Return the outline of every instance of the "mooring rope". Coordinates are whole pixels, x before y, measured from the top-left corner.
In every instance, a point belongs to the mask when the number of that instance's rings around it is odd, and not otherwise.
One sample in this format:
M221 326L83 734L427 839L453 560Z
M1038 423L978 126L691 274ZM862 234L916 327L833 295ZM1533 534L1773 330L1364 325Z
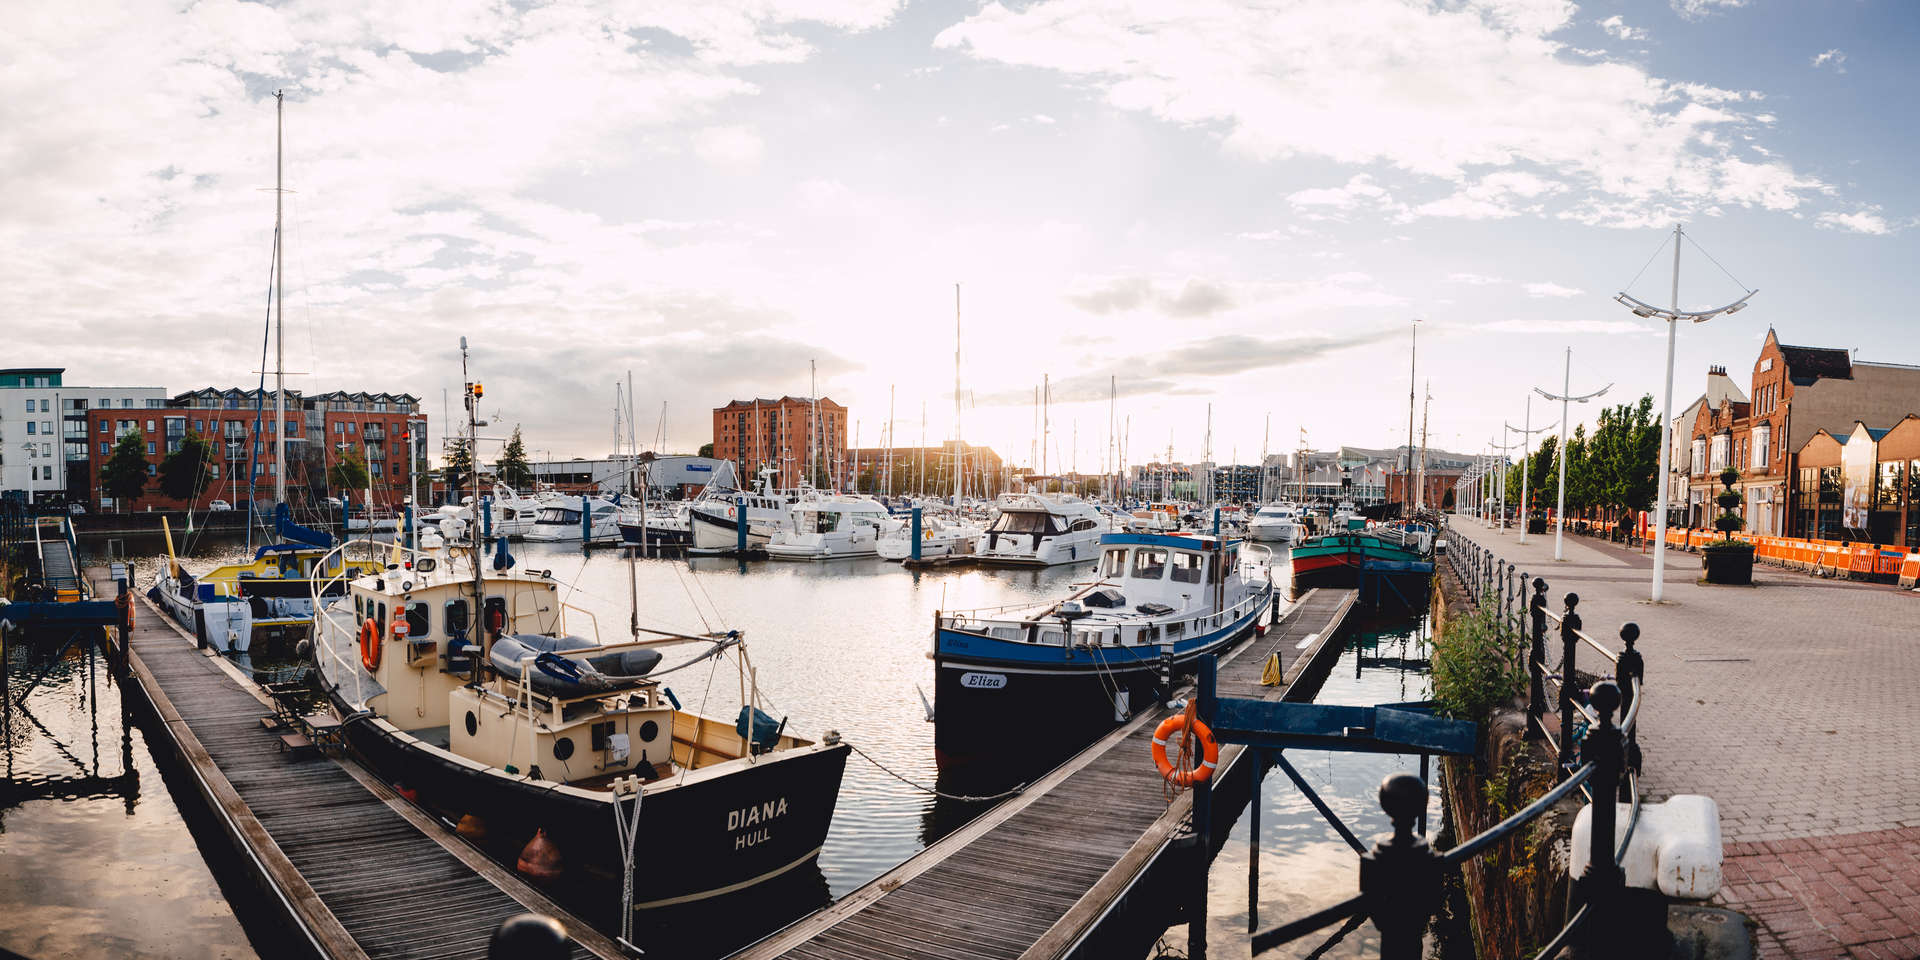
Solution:
M1022 783L1006 791L996 794L983 796L965 795L948 793L913 781L891 769L851 742L843 741L851 749L883 772L916 790L945 799L967 802L983 802L999 800L1022 793L1029 784Z

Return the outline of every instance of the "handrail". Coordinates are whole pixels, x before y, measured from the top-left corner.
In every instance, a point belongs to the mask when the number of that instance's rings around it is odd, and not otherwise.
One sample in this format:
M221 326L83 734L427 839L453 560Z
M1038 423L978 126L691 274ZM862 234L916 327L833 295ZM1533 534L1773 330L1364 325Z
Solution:
M1621 866L1640 822L1642 806L1637 765L1636 721L1645 698L1644 661L1634 647L1639 627L1628 623L1620 629L1626 650L1616 653L1580 631L1576 596L1568 594L1566 616L1555 616L1545 610L1545 580L1531 580L1533 594L1523 609L1516 601L1524 598L1524 574L1476 544L1449 531L1449 564L1480 606L1493 605L1499 630L1532 642L1525 656L1531 685L1528 737L1536 727L1559 752L1561 782L1525 807L1443 854L1430 851L1411 831L1416 811L1424 815L1426 788L1409 774L1396 774L1381 786L1381 801L1394 822L1396 834L1362 855L1361 895L1302 918L1252 935L1255 955L1352 916L1367 914L1381 930L1381 956L1394 960L1420 957L1421 937L1439 893L1422 885L1436 882L1445 868L1454 868L1505 839L1577 790L1586 791L1595 811L1591 842L1596 853L1579 888L1587 900L1535 958L1551 957L1590 918L1600 918L1586 934L1604 954L1607 938L1620 934L1617 894L1626 884ZM1570 700L1575 639L1606 657L1619 679L1596 682L1588 696L1598 711ZM1543 685L1548 678L1560 685L1563 728L1559 743L1543 720ZM1544 664L1546 624L1550 618L1559 625L1563 644L1562 677L1552 677ZM1616 800L1610 795L1623 776L1631 801L1627 827L1616 848L1612 840ZM1577 706L1593 721L1576 763L1571 763L1571 707ZM1612 715L1624 702L1625 708L1616 726ZM1528 612L1534 616L1530 631L1523 626ZM1411 786L1394 784L1396 778L1413 781ZM1369 897L1380 901L1369 911Z

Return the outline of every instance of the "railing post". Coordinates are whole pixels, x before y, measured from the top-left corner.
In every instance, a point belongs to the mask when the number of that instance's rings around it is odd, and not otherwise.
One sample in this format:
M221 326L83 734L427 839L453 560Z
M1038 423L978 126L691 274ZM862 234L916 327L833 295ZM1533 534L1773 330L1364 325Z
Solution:
M1542 578L1534 578L1532 584L1534 593L1529 602L1531 618L1530 644L1527 663L1529 676L1529 696L1527 738L1539 736L1539 723L1545 715L1544 673L1546 669L1545 639L1546 629L1547 584Z
M1414 833L1414 825L1424 813L1428 797L1427 785L1412 774L1401 772L1386 777L1379 790L1379 798L1395 829L1391 835L1379 835L1372 849L1361 856L1359 883L1366 911L1381 935L1380 960L1418 960L1422 955L1424 932L1441 899L1442 858L1432 850L1425 838Z
M1621 686L1622 696L1621 717L1626 716L1644 680L1644 659L1635 647L1640 631L1635 623L1629 622L1622 625L1619 632L1624 648L1617 661L1617 676ZM1642 757L1637 741L1637 722L1627 730L1624 767L1636 775L1641 769ZM1632 802L1630 782L1623 774L1620 789L1622 802Z
M1576 609L1579 599L1576 593L1569 592L1564 598L1565 609L1561 626L1562 656L1562 676L1559 699L1560 729L1559 758L1559 778L1564 780L1575 757L1573 740L1574 716L1573 692L1576 682L1576 669L1577 637L1581 621Z
M1591 780L1593 802L1590 806L1589 862L1578 886L1590 913L1582 928L1583 956L1595 958L1621 956L1616 948L1621 942L1619 906L1626 879L1615 861L1617 806L1614 801L1624 757L1620 732L1614 722L1614 712L1621 706L1621 690L1613 681L1601 680L1589 690L1589 701L1599 715L1599 725L1589 731L1580 748L1581 762L1595 765Z

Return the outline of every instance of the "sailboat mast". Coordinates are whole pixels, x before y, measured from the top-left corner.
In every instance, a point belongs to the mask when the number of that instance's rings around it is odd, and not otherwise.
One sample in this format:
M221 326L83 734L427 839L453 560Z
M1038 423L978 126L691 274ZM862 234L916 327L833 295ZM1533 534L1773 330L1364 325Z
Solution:
M1041 465L1043 478L1048 472L1048 445L1050 441L1050 374L1043 374L1042 401Z
M886 494L890 499L895 493L893 481L894 477L893 455L895 422L895 386L890 384L889 393L889 415L886 428L886 448L885 453L886 485Z
M1414 495L1411 489L1414 474L1413 461L1414 450L1413 443L1415 399L1415 386L1417 371L1417 340L1418 318L1416 317L1412 325L1412 337L1410 351L1409 403L1407 456L1405 478L1407 489L1403 490L1403 504L1410 509L1414 503Z
M955 409L955 465L956 477L954 489L954 506L958 507L964 495L964 449L962 427L961 355L961 284L955 283L955 316L956 326L954 403Z
M1430 411L1430 381L1427 387L1427 395L1422 405L1420 440L1420 464L1416 478L1415 508L1418 509L1424 506L1424 486L1426 477L1428 440L1428 415Z
M1110 374L1110 401L1107 456L1103 465L1103 472L1113 478L1113 484L1108 493L1110 498L1118 499L1118 479L1119 469L1115 444L1115 419L1117 396L1117 377Z
M284 372L284 343L282 333L284 314L284 261L276 264L275 279L276 317L275 321L276 377L275 412L275 500L277 504L286 502L286 478L287 474ZM276 91L276 228L276 238L282 236L283 208L283 149L284 91Z
M808 433L808 482L817 488L819 486L818 479L819 420L817 382L817 362L810 359L810 419Z

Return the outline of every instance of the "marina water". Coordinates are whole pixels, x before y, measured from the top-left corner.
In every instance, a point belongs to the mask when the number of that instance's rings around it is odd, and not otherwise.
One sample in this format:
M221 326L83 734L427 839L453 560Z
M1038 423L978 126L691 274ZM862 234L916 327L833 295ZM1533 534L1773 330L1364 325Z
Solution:
M643 920L637 933L659 956L716 958L858 887L971 819L991 804L934 797L921 787L972 792L979 784L942 783L934 762L933 730L921 697L932 698L931 628L936 611L1057 597L1092 575L1086 563L1035 570L961 568L912 572L872 559L801 563L702 558L627 558L623 552L521 542L511 548L521 567L552 571L569 606L569 629L614 643L627 635L630 567L642 626L686 631L743 630L765 709L803 737L836 730L862 752L850 758L831 832L817 865L776 888L708 911L726 923L701 923L701 913ZM209 867L160 777L139 725L131 723L122 749L118 693L99 664L96 701L85 679L85 661L70 657L7 725L8 797L0 814L0 899L12 920L0 920L0 946L30 956L249 956L253 952L213 878ZM1262 920L1272 922L1326 905L1354 889L1355 857L1276 769L1268 778L1262 820ZM1423 623L1402 622L1353 633L1318 699L1343 704L1418 699L1426 695ZM1300 753L1293 759L1304 775L1361 837L1387 829L1372 792L1387 771L1416 768L1415 758ZM1210 939L1219 957L1245 954L1246 815L1212 869ZM729 662L680 671L669 684L686 708L714 717L732 717L740 709L742 680ZM107 791L35 786L92 767L88 747L97 715L101 772L111 777L130 756L137 779ZM1003 786L1031 779L1059 758L1028 743L1007 743ZM240 558L241 544L201 540L190 546L196 567ZM139 560L139 584L149 583L158 559ZM34 651L15 651L15 678ZM642 822L642 861L647 831L673 827ZM1175 929L1165 941L1184 945L1185 934ZM1347 938L1360 944L1370 927Z

